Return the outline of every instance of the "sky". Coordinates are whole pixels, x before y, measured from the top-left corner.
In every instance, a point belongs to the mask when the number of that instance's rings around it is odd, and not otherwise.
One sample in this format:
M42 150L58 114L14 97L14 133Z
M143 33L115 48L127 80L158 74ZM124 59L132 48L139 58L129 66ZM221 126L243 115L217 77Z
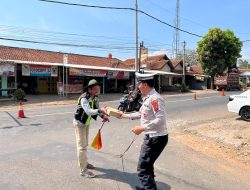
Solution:
M136 31L135 12L131 10L117 10L90 8L79 6L73 6L44 2L37 0L0 0L0 45L47 50L52 51L107 57L109 53L122 60L129 58L135 57L135 47ZM243 41L250 40L250 27L249 14L250 0L179 0L179 28L199 36L203 36L208 33L209 29L217 27L223 30L229 29L233 31L236 37ZM144 46L148 48L150 55L165 53L171 58L172 56L175 30L170 26L161 23L141 13L138 13L138 42L144 41ZM138 0L138 9L170 25L174 26L174 22L176 17L176 0ZM106 6L130 8L135 8L135 0L57 0L63 2L90 5ZM197 44L202 38L179 31L179 47L181 52L183 49L183 42L185 41L187 50L196 50ZM241 52L242 59L250 61L250 41L244 42ZM51 43L51 44L30 43L17 41L1 40L2 38Z

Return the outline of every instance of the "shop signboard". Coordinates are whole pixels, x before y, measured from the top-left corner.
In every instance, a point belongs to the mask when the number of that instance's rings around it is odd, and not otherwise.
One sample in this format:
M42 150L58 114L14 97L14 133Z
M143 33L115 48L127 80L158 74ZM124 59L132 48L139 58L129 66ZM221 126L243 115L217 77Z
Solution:
M31 65L23 64L22 67L22 75L25 76L34 76L51 77L57 77L58 73L58 68L57 66L53 66L37 65Z
M88 76L101 77L105 77L107 75L107 71L103 70L94 70L90 69L74 68L70 68L69 71L69 75L72 76Z
M196 80L203 81L205 80L205 77L196 75L195 78Z
M1 62L0 67L0 76L15 76L15 65L13 64L2 64Z
M119 71L109 71L108 74L108 79L129 79L129 72Z

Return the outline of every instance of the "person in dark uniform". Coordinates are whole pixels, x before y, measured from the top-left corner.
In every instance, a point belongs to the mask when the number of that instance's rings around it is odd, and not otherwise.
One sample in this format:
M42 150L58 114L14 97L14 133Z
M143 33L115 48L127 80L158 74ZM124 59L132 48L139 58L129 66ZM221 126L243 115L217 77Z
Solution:
M99 115L102 119L103 117L103 122L109 121L107 117L104 115L107 115L106 108L102 107L103 108L99 108L99 103L97 99L97 95L99 94L100 90L100 85L95 79L91 79L85 88L84 90L85 92L79 97L77 106L76 111L74 115L73 124L75 128L76 140L77 148L78 162L80 169L80 175L89 178L94 178L95 174L88 169L94 169L95 167L87 162L87 149L88 143L89 129L89 125L91 118L92 118L96 120Z
M144 132L145 136L141 149L137 169L139 179L142 185L142 187L135 186L137 190L156 190L157 186L155 181L154 168L154 164L156 160L164 149L167 144L168 140L168 134L166 124L166 108L164 99L155 91L154 86L154 74L146 74L136 73L138 83L138 87L140 91L144 97L142 106L138 112L127 114L122 113L121 118L134 119L140 119L140 125L132 128L132 132L138 135Z

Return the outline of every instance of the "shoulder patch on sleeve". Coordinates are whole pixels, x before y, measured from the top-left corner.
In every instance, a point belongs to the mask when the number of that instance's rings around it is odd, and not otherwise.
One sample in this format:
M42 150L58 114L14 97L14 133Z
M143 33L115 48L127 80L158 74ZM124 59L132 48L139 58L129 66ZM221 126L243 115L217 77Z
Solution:
M153 99L151 103L152 106L155 112L159 111L159 107L158 103L159 105L158 99Z

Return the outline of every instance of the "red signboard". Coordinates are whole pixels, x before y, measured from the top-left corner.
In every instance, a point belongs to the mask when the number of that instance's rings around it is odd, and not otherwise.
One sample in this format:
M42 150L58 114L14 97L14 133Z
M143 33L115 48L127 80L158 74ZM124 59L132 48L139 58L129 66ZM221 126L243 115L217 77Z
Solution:
M90 69L74 68L70 68L69 71L69 75L72 76L90 76L101 77L105 77L107 75L107 71L103 70L96 70Z

